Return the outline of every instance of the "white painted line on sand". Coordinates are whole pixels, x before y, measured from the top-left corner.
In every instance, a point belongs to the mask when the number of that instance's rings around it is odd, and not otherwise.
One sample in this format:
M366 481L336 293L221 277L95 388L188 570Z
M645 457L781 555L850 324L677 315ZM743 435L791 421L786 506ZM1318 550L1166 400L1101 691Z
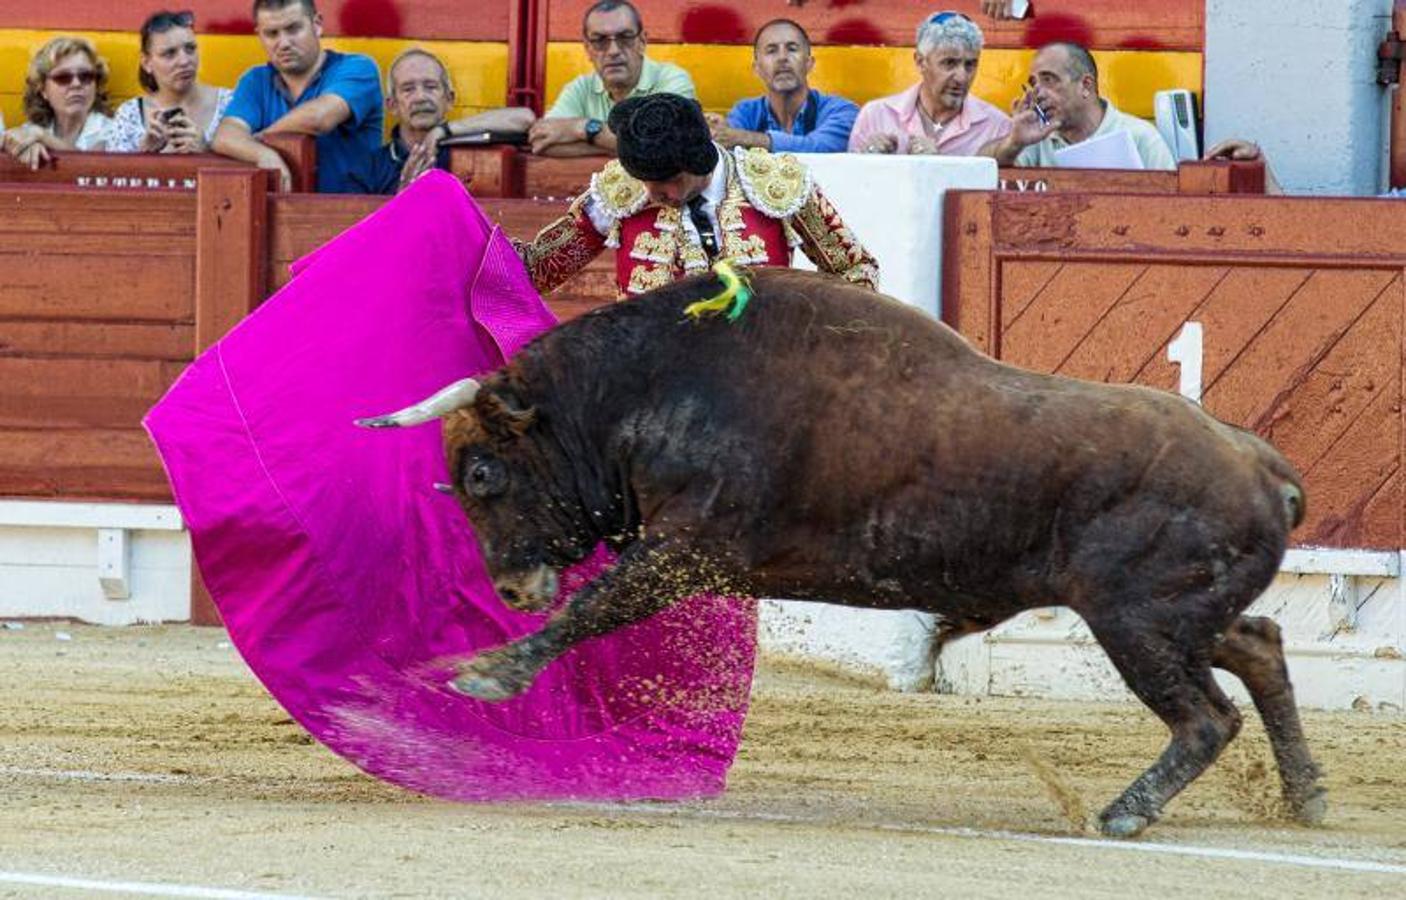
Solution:
M1294 853L1200 846L1194 845L1075 837L957 827L894 824L856 821L854 827L909 834L927 834L951 837L1070 846L1135 853L1175 855L1201 858L1256 862L1361 873L1399 875L1406 876L1406 865ZM711 818L742 822L761 821L803 825L829 825L834 823L818 817L696 809L680 809L637 804L572 803L549 804L559 808L578 808L604 812L612 810L661 816Z
M205 781L210 779L192 775L129 772L106 773L84 770L59 770L0 766L0 776L31 777L59 780L67 780L89 782L134 782L183 784Z
M0 884L9 884L111 893L138 894L152 896L195 898L202 900L314 900L308 897L197 886L146 882L109 881L29 873L0 871Z

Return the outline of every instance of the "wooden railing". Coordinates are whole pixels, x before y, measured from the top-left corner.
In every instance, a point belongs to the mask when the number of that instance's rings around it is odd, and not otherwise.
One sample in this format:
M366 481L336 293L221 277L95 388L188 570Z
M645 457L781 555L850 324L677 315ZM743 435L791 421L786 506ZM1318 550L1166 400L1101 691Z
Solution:
M1209 412L1270 439L1306 476L1309 513L1295 540L1308 545L1396 550L1406 545L1402 344L1406 321L1406 205L1398 200L1181 195L1157 197L1074 193L1048 197L1008 192L952 192L947 198L943 268L943 319L994 357L1034 370L1199 393Z

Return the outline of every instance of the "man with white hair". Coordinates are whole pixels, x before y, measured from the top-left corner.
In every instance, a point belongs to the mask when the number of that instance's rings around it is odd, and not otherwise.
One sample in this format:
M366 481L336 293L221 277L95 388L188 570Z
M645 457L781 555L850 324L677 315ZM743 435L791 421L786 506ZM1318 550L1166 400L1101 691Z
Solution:
M982 147L1005 137L1011 130L1011 119L996 106L970 95L984 41L981 29L966 16L956 12L940 12L928 16L918 28L914 57L921 81L900 94L871 101L861 109L850 136L849 152L963 155L976 155Z

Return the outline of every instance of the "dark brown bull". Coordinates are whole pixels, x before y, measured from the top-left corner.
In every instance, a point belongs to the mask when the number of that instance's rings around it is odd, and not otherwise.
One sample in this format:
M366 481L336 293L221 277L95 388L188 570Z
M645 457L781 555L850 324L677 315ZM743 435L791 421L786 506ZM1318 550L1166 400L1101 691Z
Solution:
M1247 432L1222 424L1180 396L1135 386L1109 386L1026 372L985 358L947 327L901 304L821 276L768 269L751 275L755 297L739 322L688 319L684 306L721 290L714 277L695 278L569 322L538 339L481 384L463 381L418 406L366 424L409 424L442 415L454 490L472 523L503 600L521 610L545 611L554 599L558 572L604 540L620 551L619 563L546 619L540 631L466 661L454 685L468 695L493 700L515 696L571 644L636 622L691 594L717 591L929 612L940 618L942 637L990 627L1032 607L1066 604L1082 616L1133 692L1167 724L1172 736L1162 756L1101 814L1102 830L1111 835L1136 835L1219 755L1241 726L1240 715L1212 678L1212 667L1226 669L1246 683L1272 741L1288 806L1301 821L1318 822L1326 808L1299 721L1275 623L1240 614L1272 580L1305 502L1296 472L1271 446Z

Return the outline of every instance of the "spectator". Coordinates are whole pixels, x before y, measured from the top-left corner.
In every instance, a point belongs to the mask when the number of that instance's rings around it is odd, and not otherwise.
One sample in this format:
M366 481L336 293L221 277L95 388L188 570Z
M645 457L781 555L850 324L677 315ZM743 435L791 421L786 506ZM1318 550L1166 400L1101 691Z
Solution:
M588 9L583 21L584 46L596 72L577 77L566 85L545 117L532 126L530 136L532 152L552 156L612 155L617 141L606 123L613 106L626 98L669 92L693 99L696 95L692 80L684 70L672 64L656 62L646 57L647 38L638 10L626 0L599 0Z
M23 102L27 121L4 133L4 147L14 158L34 169L49 162L51 151L73 150L98 151L104 150L112 122L108 91L108 65L88 40L79 37L59 36L45 43L32 58L27 72Z
M199 55L192 12L159 11L146 19L140 30L139 82L147 94L128 100L118 108L107 149L116 152L134 152L199 153L207 150L234 92L226 88L218 88L197 82Z
M938 12L925 19L918 29L914 57L920 76L919 83L899 94L871 101L861 109L849 140L850 152L913 154L975 155L987 144L1003 137L1011 130L1011 121L1000 109L970 94L984 42L982 31L968 17L956 12Z
M455 94L447 69L439 58L424 49L411 48L398 55L390 65L386 81L386 109L397 121L389 140L370 157L367 168L352 175L364 193L394 194L431 168L448 169L448 148L440 143L454 136L480 131L526 133L536 118L530 109L520 107L490 110L450 122L446 118L454 103Z
M763 26L755 35L753 69L767 90L763 96L739 101L724 120L716 115L709 115L713 138L725 147L759 147L780 152L845 152L858 108L852 101L835 96L827 96L809 87L808 77L815 64L808 35L800 25L788 19L776 19Z
M1265 173L1265 194L1270 195L1278 195L1284 192L1271 168L1266 155L1260 146L1254 142L1246 139L1233 138L1220 141L1205 152L1203 160L1220 160L1238 162L1263 162Z
M317 189L321 192L356 192L359 188L350 173L363 169L382 141L382 98L376 65L369 57L322 49L322 19L312 0L254 0L255 30L270 62L248 71L241 78L211 145L218 153L278 171L285 190L292 186L289 170L277 152L256 139L262 133L298 133L317 136Z
M1033 88L1017 104L1012 130L1006 137L987 146L982 153L995 157L1000 165L1051 167L1058 165L1055 155L1057 151L1092 138L1120 132L1128 132L1145 169L1176 169L1175 159L1155 126L1139 118L1123 113L1100 95L1096 62L1085 48L1074 43L1058 42L1043 47L1032 61L1030 82ZM1042 124L1041 113L1049 120Z

